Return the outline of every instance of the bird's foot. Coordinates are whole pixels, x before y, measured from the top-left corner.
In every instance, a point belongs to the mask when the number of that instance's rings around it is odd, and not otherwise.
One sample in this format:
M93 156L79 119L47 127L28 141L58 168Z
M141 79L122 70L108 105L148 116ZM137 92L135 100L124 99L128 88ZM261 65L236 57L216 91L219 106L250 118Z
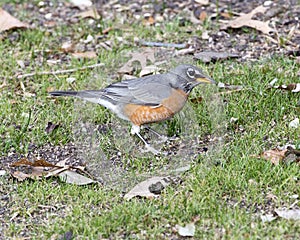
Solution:
M145 153L150 152L155 155L159 155L161 152L153 147L149 144L145 144L145 149L144 149L141 151Z

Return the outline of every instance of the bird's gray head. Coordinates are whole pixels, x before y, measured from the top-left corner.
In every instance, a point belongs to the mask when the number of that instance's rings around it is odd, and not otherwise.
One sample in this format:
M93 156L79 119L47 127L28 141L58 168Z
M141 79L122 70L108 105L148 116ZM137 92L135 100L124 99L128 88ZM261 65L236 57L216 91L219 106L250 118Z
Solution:
M200 84L215 84L215 81L211 78L204 74L201 69L192 65L186 64L182 65L180 65L174 68L169 71L169 74L174 75L172 76L176 75L176 77L172 77L171 83L173 87L182 89L183 90L188 93L196 86Z

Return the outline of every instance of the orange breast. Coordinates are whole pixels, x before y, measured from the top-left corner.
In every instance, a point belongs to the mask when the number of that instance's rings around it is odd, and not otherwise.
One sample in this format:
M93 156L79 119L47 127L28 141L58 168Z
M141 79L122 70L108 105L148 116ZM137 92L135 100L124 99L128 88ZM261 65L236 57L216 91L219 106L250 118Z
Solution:
M126 105L124 109L124 113L130 120L134 124L138 126L149 123L157 122L165 120L171 118L175 114L181 110L185 104L188 96L184 91L180 90L176 90L174 89L170 97L166 99L162 99L161 103L158 107L154 107L141 105L130 104Z

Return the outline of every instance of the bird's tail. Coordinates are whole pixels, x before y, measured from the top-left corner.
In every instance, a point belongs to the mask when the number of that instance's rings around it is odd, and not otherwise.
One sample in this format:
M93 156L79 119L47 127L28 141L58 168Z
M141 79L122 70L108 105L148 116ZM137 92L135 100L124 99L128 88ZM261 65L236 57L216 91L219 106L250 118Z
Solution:
M88 90L84 91L57 91L49 92L50 95L55 96L68 96L80 98L85 100L91 102L103 105L105 106L102 102L102 101L105 97L105 96L101 90Z
M78 92L76 91L53 91L48 93L53 96L72 96L76 97L78 94Z

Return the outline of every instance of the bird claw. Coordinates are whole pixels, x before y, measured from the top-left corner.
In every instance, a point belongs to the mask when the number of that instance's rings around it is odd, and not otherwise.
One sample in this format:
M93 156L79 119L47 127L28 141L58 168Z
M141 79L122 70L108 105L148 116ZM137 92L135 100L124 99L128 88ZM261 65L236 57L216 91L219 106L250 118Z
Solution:
M162 152L158 150L157 150L149 144L146 144L145 147L146 148L141 151L144 153L151 152L152 154L157 155L162 155L166 156L167 154L166 152Z
M144 152L150 152L154 154L155 155L159 155L160 153L161 152L155 149L155 148L148 144L145 144L145 149L141 151Z

